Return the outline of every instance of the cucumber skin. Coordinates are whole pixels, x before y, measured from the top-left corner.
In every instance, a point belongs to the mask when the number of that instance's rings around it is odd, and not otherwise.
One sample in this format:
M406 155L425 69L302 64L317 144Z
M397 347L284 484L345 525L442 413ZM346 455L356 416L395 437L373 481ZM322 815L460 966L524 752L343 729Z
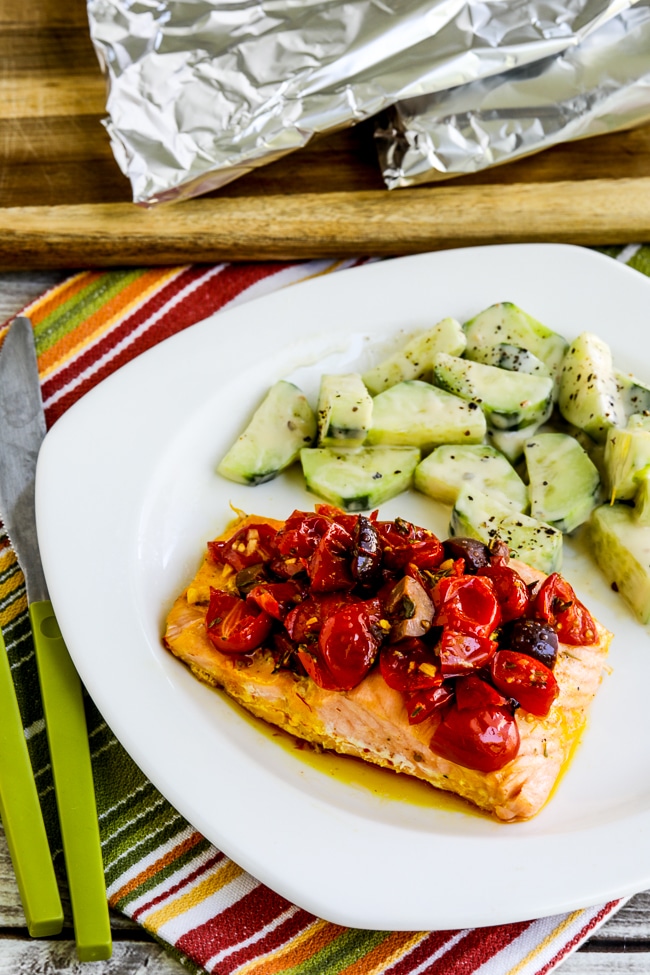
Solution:
M634 501L634 514L637 524L644 527L650 526L650 465L638 473L637 478L637 489Z
M544 325L513 303L505 301L492 305L463 324L467 339L467 349L470 354L474 348L501 343L523 346L546 364L556 383L559 372L568 344L563 336Z
M604 461L607 487L611 501L633 500L637 490L637 474L650 463L650 430L640 426L624 429L610 428L607 434L604 453Z
M608 430L623 425L625 414L613 368L609 346L592 333L582 332L570 345L563 361L560 379L558 405L561 414L568 423L583 430L598 443L604 443Z
M461 398L422 381L409 380L391 387L374 398L373 423L366 441L369 445L387 445L416 446L426 453L439 444L452 443L480 443L485 436L486 424L484 413L474 404L469 404ZM412 412L403 423L399 418L400 399L404 396L413 402L408 404ZM417 424L411 417L425 417Z
M542 433L529 439L524 449L529 478L529 486L531 505L531 516L567 534L572 532L587 520L598 502L600 479L598 471L586 452L572 436L562 433ZM580 492L575 484L578 475L584 483ZM563 479L569 479L573 484L563 490ZM552 454L551 464L545 466L545 460ZM562 469L553 471L556 463ZM542 464L537 458L541 450Z
M297 460L301 449L315 440L317 429L316 418L305 396L296 385L281 379L270 388L245 429L223 457L217 468L219 475L235 482L254 486L271 480ZM278 438L282 422L286 425L280 446L273 444L273 437Z
M519 511L526 511L529 506L527 487L502 453L488 445L440 445L416 467L413 486L419 491L444 504L454 504L461 490L474 487L489 495Z
M513 556L547 574L560 570L562 561L562 533L551 526L513 510L478 492L460 494L452 511L449 529L450 535L475 538L488 545L497 537L507 543ZM476 513L482 507L481 518L469 519L467 511L468 507ZM517 544L517 536L522 537L522 542Z
M349 512L357 512L373 508L410 488L412 484L414 471L420 459L420 450L410 447L367 447L355 449L318 448L303 448L300 455L306 487L312 493ZM368 469L367 462L372 461L374 455L386 463L390 460L389 468L393 468L398 462L399 470L380 471ZM348 490L344 492L346 475ZM345 474L347 465L350 474ZM355 459L361 462L355 465Z
M440 352L434 357L433 366L434 382L443 389L466 400L475 402L481 407L489 424L493 427L505 430L516 429L543 422L550 416L553 406L553 380L547 376L538 376L502 369L473 360L450 356Z
M321 377L321 385L317 409L318 439L319 446L328 447L354 447L361 446L371 425L373 405L372 400L359 374L355 373L337 375L327 374Z
M404 381L430 378L433 356L435 352L444 351L454 355L460 355L465 351L466 339L462 326L454 319L449 317L442 320L430 329L410 336L401 348L374 367L364 373L362 378L370 393L374 396Z
M589 539L594 560L610 585L615 588L632 609L640 623L647 624L650 620L650 528L640 525L634 516L633 509L623 504L606 504L594 509L589 524Z

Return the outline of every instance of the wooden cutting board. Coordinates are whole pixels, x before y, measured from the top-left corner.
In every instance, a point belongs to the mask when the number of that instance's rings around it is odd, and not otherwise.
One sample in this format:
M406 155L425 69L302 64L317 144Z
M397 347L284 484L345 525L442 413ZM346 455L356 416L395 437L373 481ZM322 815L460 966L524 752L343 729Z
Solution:
M160 264L231 259L289 259L326 256L390 255L477 244L547 240L600 245L650 240L650 126L568 144L483 173L424 187L389 192L384 188L375 157L371 123L314 140L308 147L202 198L146 210L131 203L130 185L115 163L101 119L105 114L105 84L90 40L84 0L0 0L0 269Z

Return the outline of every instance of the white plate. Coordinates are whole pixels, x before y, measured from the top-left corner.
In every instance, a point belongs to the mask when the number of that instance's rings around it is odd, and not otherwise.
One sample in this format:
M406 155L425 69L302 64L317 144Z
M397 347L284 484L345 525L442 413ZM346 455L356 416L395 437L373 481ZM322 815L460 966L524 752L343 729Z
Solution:
M200 831L252 874L303 908L343 925L382 929L440 929L518 921L594 904L650 886L650 738L647 715L650 690L650 640L586 556L566 545L565 572L587 604L616 635L611 654L612 673L604 679L583 743L548 806L533 821L506 826L452 806L403 801L319 770L263 732L165 652L159 641L167 609L198 566L206 540L220 532L230 518L229 503L252 512L281 517L315 502L293 475L253 488L235 485L215 475L215 466L268 386L279 377L296 376L312 394L323 369L344 371L368 358L368 338L380 341L451 314L463 321L495 301L511 300L569 338L588 329L610 342L617 365L650 379L650 280L608 258L582 249L552 245L517 245L440 252L376 263L298 285L216 315L150 350L99 385L58 421L44 442L38 466L37 503L40 543L50 591L64 637L85 684L114 733L161 792ZM448 511L423 497L407 493L382 507L386 518L400 514L446 535Z

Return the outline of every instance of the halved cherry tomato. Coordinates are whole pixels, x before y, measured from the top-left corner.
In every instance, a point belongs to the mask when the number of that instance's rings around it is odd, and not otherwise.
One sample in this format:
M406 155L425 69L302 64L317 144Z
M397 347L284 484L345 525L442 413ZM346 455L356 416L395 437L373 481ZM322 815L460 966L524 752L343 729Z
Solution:
M342 526L335 522L331 522L318 543L309 561L308 570L312 592L317 593L348 589L352 589L355 583L351 573L350 563L352 544L352 538Z
M410 724L419 724L441 709L453 699L454 692L450 685L444 683L436 687L418 690L411 694L407 695L405 702L408 719Z
M247 601L254 604L278 620L284 620L288 614L303 598L305 594L304 588L291 581L272 583L262 583L253 587L247 594Z
M347 513L340 509L332 505L326 504L315 504L315 510L317 514L335 521L343 527L350 535L354 534L359 515Z
M432 596L437 612L434 623L460 632L474 635L478 637L489 637L501 621L501 612L492 580L482 577L465 575L458 577L446 577L438 581L432 591Z
M319 652L318 647L315 645L308 647L299 647L295 654L315 684L327 691L341 691L346 689L341 687L330 673Z
M499 691L476 674L470 674L456 680L454 686L456 698L456 704L459 710L479 710L487 706L504 707L508 705L508 701Z
M326 619L320 631L318 645L323 661L340 689L348 690L356 686L367 674L375 660L381 641L377 625L379 615L376 600L347 605Z
M290 580L307 571L308 560L300 557L292 556L275 559L269 563L269 568L278 579Z
M297 645L291 640L285 630L276 630L272 635L272 653L276 664L276 668L286 667L290 666L298 649Z
M321 538L326 531L330 523L329 519L317 514L295 510L278 533L276 541L277 550L281 556L307 559L313 554Z
M440 661L440 670L444 678L458 677L487 665L497 650L497 644L492 640L457 631L449 628L444 628L436 648Z
M279 531L270 525L261 522L248 524L240 529L228 540L208 542L208 550L211 560L217 564L228 564L237 572L256 564L269 561L276 556L275 542Z
M298 643L304 643L316 637L326 619L344 606L362 601L357 597L349 593L335 592L330 594L313 595L308 597L291 610L285 619L284 624L291 639Z
M213 644L219 651L238 653L248 653L260 646L268 636L271 630L273 619L269 614L256 608L251 608L244 599L226 591L210 588L210 600L206 617L206 633Z
M436 569L444 559L444 549L439 539L431 532L398 518L390 522L374 522L382 544L385 567L394 570L403 570L410 561L421 569Z
M557 573L552 573L544 581L534 597L532 608L532 614L535 618L542 619L554 626L562 642L574 645L588 645L597 642L598 634L594 620L586 608L578 598L570 584Z
M478 569L476 574L490 579L494 587L501 612L502 622L507 622L525 615L529 605L530 599L528 589L524 581L515 570L504 564L495 563Z
M448 710L431 738L430 747L438 755L464 767L488 773L502 768L518 754L520 738L516 720L508 708L489 706L476 709L461 710L454 704Z
M382 646L379 659L380 671L384 680L389 687L402 692L411 693L423 689L439 686L443 679L435 656L430 648L419 638L408 638L397 643Z
M336 681L324 663L318 651L316 645L308 647L302 646L297 649L296 654L308 675L319 687L329 690L340 690L344 689Z
M501 692L516 699L522 708L537 716L543 717L547 715L558 692L558 686L552 671L543 664L528 655L508 650L500 650L495 654L490 666L490 672L493 683Z

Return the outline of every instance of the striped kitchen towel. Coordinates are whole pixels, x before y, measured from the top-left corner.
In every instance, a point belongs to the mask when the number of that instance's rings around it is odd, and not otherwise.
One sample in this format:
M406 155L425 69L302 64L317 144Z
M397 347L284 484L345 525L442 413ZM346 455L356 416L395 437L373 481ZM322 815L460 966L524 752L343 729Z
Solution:
M88 712L108 896L111 906L138 922L189 969L227 975L432 975L541 975L551 971L621 906L621 901L545 919L487 928L436 932L392 932L348 929L322 920L292 904L243 871L188 824L141 773L88 700ZM24 309L34 323L47 422L50 427L65 410L103 378L149 347L217 311L287 285L352 265L356 262L311 261L302 263L198 266L82 272L72 276ZM22 574L4 533L0 530L0 620L22 710L27 737L58 867L63 866ZM609 249L614 256L650 275L650 246Z

